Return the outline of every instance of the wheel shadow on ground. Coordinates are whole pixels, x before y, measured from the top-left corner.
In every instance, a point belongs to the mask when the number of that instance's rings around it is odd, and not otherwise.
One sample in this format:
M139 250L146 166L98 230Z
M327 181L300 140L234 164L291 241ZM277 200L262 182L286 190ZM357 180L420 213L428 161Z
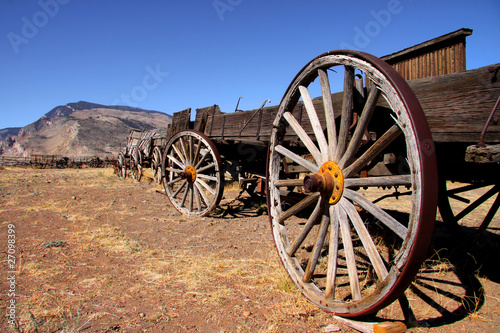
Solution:
M438 327L451 324L476 315L485 306L486 298L484 287L480 279L484 279L500 284L500 268L498 264L500 257L500 235L496 234L496 230L491 228L481 235L477 235L477 228L464 227L450 228L441 222L437 222L427 260L399 303L409 327ZM381 319L377 314L376 319Z

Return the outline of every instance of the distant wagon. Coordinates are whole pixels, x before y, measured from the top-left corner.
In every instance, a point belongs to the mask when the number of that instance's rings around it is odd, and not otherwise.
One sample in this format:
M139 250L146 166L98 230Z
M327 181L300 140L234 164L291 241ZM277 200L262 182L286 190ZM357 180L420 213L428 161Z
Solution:
M136 181L140 181L142 174L143 167L150 167L153 175L157 182L161 182L161 174L158 170L162 160L161 150L165 145L167 140L164 134L158 133L155 131L145 131L131 130L129 135L127 138L127 143L119 154L117 164L119 178L120 177L125 179L128 173Z

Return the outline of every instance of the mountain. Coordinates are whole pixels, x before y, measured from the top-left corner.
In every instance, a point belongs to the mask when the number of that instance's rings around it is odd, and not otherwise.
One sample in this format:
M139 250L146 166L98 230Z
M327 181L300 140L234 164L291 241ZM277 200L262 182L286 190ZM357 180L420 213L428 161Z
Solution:
M0 129L0 141L4 140L8 137L16 136L19 132L21 128L7 128L3 129Z
M0 155L19 156L28 156L29 154L58 155L70 157L116 155L125 144L127 137L131 129L142 130L154 130L164 133L171 122L171 116L161 112L123 106L107 106L81 101L80 102L57 106L33 123L21 128L0 130Z

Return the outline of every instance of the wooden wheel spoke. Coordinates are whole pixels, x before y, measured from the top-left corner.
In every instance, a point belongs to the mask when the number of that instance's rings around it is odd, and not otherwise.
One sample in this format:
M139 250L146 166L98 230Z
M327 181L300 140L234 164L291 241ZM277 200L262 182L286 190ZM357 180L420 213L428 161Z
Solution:
M203 184L205 183L203 183L198 180L194 183L198 191L198 192L201 196L201 198L206 206L208 206L210 202L209 198L208 198L203 190L200 186L201 183L204 188ZM209 190L211 194L214 195L215 195L215 193L210 191L212 189L208 187L209 188L204 187L208 190ZM201 206L201 201L200 203L200 208ZM207 186L209 185L204 184Z
M273 185L276 187L283 187L298 186L302 186L303 184L303 179L286 179L282 180L279 180L275 181Z
M193 164L193 159L194 155L193 148L194 148L193 143L193 138L191 135L189 138L189 149L188 147L189 155L189 160L190 164Z
M200 178L207 179L205 180L217 182L217 177L213 176L211 176L203 174L197 174L197 177Z
M283 224L289 218L294 215L298 213L313 203L320 198L320 194L319 193L315 193L308 196L281 214L278 218L278 223Z
M328 208L324 208L323 213L322 220L315 244L312 252L311 257L304 273L303 280L305 283L309 283L311 280L318 262L325 240L330 223L330 219L329 212Z
M184 171L182 169L170 168L167 167L165 170L171 172L176 173L180 173Z
M201 211L202 207L201 206L200 193L197 184L195 183L193 187L194 196L196 200L196 203L197 211Z
M329 148L328 152L329 154L328 159L333 160L335 156L335 152L337 147L337 133L335 121L335 117L331 92L330 84L327 72L325 69L319 69L318 72L322 93L323 103L325 111L325 116L326 120Z
M167 158L171 161L177 165L183 170L185 169L186 165L178 160L174 157L171 155L167 155Z
M210 163L212 164L209 164L201 168L197 169L195 169L197 173L201 173L205 171L216 167L216 164L214 163Z
M346 211L342 207L338 207L336 211L336 216L339 222L341 231L342 239L347 267L351 291L353 300L361 300L361 292L356 263L353 244L352 242L351 231Z
M330 212L330 235L329 246L328 261L327 276L325 292L325 299L333 300L335 296L335 290L337 271L338 258L339 240L339 216L338 207L335 205L329 207Z
M280 145L276 145L275 149L278 153L288 158L307 169L313 173L318 173L319 169L319 166L318 166L313 163L308 161L284 147Z
M186 186L187 182L185 179L184 181L180 186L172 195L173 199L174 198L182 191L182 189ZM180 181L180 178L179 179Z
M174 143L172 146L172 147L175 151L177 155L181 160L184 165L188 164L187 163L186 158L185 160L185 155L182 154L177 146L177 143Z
M202 156L201 158L194 167L196 169L198 169L200 167L207 157L208 156L210 155L210 151L208 149ZM198 153L199 155L199 152Z
M347 213L352 223L355 228L357 233L360 238L363 245L379 279L383 280L387 277L388 273L387 269L374 243L368 230L364 224L359 214L353 204L343 199L340 203L341 205Z
M209 186L206 182L198 178L196 181L196 183L200 184L208 191L213 195L217 194L216 193L216 191Z
M188 150L186 146L186 143L184 138L180 138L179 142L182 150L183 155L182 155L184 158L184 162L187 164L189 164L189 155Z
M353 158L356 152L360 145L362 139L365 134L374 111L378 100L380 95L380 91L375 85L371 90L366 102L352 138L349 144L346 152L340 161L338 165L342 168Z
M182 177L177 177L179 178L176 178L167 183L167 185L171 186L172 185L184 179L180 178Z
M315 160L318 165L323 164L321 153L305 131L298 122L293 115L289 112L285 112L284 117L297 135L307 148Z
M187 198L190 188L189 184L188 183L186 187L185 185L185 191L184 191L182 199L181 198L180 206L185 207L185 203L187 199Z
M347 167L343 171L345 178L348 178L360 171L363 168L372 160L378 155L391 143L402 133L402 131L397 124L395 124L385 133L365 152L353 163Z
M351 125L352 121L353 96L354 86L354 68L350 66L345 66L344 83L344 91L342 109L342 115L339 133L337 148L334 161L339 161L343 155L345 151L349 134L349 129Z
M321 155L323 159L321 164L328 161L328 150L329 152L328 144L324 135L323 132L322 126L320 122L310 95L307 87L301 85L299 88L310 122L314 132L321 151Z
M321 200L318 200L317 204L315 208L299 236L296 238L292 245L286 253L290 256L294 256L296 252L309 234L314 225L317 223L324 209L324 205Z
M189 194L190 198L189 203L189 211L192 212L194 207L194 186L190 185L189 188Z
M201 146L202 146L201 142L199 139L198 142L196 146L196 150L193 156L193 165L197 165L198 163L198 159L200 155Z
M348 178L344 180L344 184L346 188L359 187L368 187L401 186L411 186L412 182L411 175L397 175L393 176L384 176L372 177L352 178Z

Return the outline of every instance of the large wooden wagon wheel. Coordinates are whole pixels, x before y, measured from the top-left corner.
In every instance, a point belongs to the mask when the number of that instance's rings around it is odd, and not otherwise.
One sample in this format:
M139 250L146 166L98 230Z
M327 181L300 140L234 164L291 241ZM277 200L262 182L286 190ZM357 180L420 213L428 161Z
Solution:
M161 163L162 165L162 156L161 149L158 147L154 147L152 157L151 167L152 171L153 178L155 179L156 183L160 184L162 180Z
M165 148L162 162L163 182L167 197L178 211L186 215L195 216L205 216L219 203L223 193L223 189L224 179L220 156L215 146L211 140L202 133L192 130L186 130L177 133L170 139Z
M327 53L315 58L299 72L284 95L274 122L269 144L267 172L268 192L268 210L275 243L283 264L291 278L305 296L320 308L345 316L359 316L373 313L401 296L417 272L425 256L433 230L436 210L437 178L433 141L420 104L407 84L394 69L376 57L360 52L341 50ZM368 88L355 90L356 77L371 82ZM385 155L396 161L381 172L380 167ZM343 94L332 96L330 87L343 89ZM322 96L322 100L311 100L312 93ZM359 93L365 91L367 97L360 102ZM373 191L386 193L374 196ZM302 170L302 174L292 172Z
M132 148L130 163L131 175L134 180L134 181L139 182L142 176L142 157L141 153L137 147Z
M117 164L118 168L117 172L119 177L123 179L127 178L126 177L127 171L126 159L123 153L119 153Z

